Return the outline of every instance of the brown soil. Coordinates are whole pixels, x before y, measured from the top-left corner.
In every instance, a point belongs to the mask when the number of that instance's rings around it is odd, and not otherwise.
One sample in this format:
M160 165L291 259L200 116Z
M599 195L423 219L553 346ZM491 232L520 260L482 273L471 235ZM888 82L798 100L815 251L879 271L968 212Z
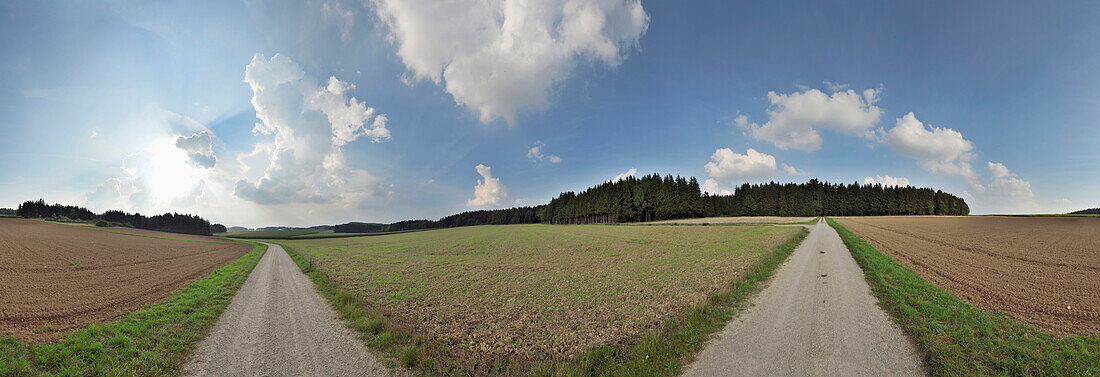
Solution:
M1077 217L881 217L877 218L836 218L840 224L864 238L873 246L931 282L950 291L962 300L982 308L996 310L1055 334L1064 335L1080 332L1100 335L1100 219Z
M11 334L21 341L39 341L50 340L95 323L113 320L147 304L163 300L171 292L240 257L251 249L251 245L181 241L133 236L42 222L34 220L0 218L0 336ZM143 233L162 237L195 238L189 236L143 231Z

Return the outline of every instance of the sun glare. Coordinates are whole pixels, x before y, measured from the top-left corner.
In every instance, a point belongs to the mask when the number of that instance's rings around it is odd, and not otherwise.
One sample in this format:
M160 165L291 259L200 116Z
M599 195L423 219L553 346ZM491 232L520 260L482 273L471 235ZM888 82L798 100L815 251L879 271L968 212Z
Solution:
M187 196L195 187L201 178L201 173L190 163L186 152L176 147L174 143L175 137L158 140L154 145L146 150L148 159L147 163L140 167L145 171L137 171L139 179L144 178L152 200L159 202L169 202Z

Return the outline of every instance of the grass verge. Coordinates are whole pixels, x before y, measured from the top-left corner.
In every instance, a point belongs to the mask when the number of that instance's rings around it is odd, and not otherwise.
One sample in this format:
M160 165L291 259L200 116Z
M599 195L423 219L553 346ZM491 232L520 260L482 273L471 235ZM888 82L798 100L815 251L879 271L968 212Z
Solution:
M930 375L938 376L1100 376L1100 338L1083 335L1062 338L1042 332L1031 326L996 312L976 308L960 300L945 290L927 282L915 272L896 263L888 256L875 249L858 236L838 224L831 219L826 220L838 232L854 258L863 270L869 284L880 305L908 335L914 339L923 353Z
M721 290L706 301L689 308L634 340L623 345L594 347L572 360L545 360L523 365L507 360L499 360L495 373L504 375L527 374L535 376L669 376L677 374L703 346L710 335L719 330L741 309L743 304L753 293L757 292L808 234L808 230L804 230L783 244L765 254ZM380 353L384 361L391 366L399 365L413 368L425 375L461 376L469 373L453 366L461 364L448 361L455 356L443 346L388 320L352 290L338 286L332 279L313 267L309 260L291 248L283 245L290 256L311 279L348 325L360 333L360 337Z
M174 375L196 342L206 335L265 252L267 247L256 243L252 250L237 260L174 292L165 300L138 310L117 321L100 325L92 325L55 343L22 343L10 336L0 337L0 376L33 376L48 375L71 376L121 376Z

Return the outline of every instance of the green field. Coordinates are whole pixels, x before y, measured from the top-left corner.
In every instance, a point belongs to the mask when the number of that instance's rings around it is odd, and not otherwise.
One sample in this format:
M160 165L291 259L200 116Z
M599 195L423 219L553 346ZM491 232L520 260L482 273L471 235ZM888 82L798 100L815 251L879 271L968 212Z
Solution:
M641 360L641 369L660 376L679 369L685 352L697 349L705 335L721 327L744 297L759 285L807 233L800 227L749 226L725 227L654 226L637 227L601 226L510 225L468 227L381 236L303 240L280 240L354 328L364 332L369 342L407 365L417 365L435 373L507 374L571 370L609 370ZM675 332L655 337L653 331ZM638 350L640 344L654 349ZM648 360L662 364L643 365Z
M252 250L237 260L174 292L164 301L149 305L114 322L91 326L53 343L39 343L25 344L9 336L0 336L0 376L35 376L48 375L71 376L151 376L174 375L194 345L206 335L265 252L268 247L257 244Z
M830 218L827 223L835 228L864 273L874 295L878 298L880 305L908 335L914 339L924 354L929 373L934 376L1100 376L1100 338L1084 335L1061 337L1045 333L1029 325L1008 317L1001 313L976 308L960 300L945 290L929 283L913 271L900 265Z
M266 239L270 240L281 239L305 239L328 238L342 238L351 237L374 236L403 233L412 232L417 230L387 232L367 233L337 233L330 230L326 231L294 230L280 230L278 231L245 231L218 233L213 236L221 237L243 239Z

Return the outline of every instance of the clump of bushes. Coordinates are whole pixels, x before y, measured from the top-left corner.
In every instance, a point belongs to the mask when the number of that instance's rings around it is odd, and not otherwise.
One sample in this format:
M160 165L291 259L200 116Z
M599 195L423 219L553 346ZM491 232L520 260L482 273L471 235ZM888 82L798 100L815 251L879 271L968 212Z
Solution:
M99 220L94 224L98 227L127 227L130 225L122 223L103 220Z

